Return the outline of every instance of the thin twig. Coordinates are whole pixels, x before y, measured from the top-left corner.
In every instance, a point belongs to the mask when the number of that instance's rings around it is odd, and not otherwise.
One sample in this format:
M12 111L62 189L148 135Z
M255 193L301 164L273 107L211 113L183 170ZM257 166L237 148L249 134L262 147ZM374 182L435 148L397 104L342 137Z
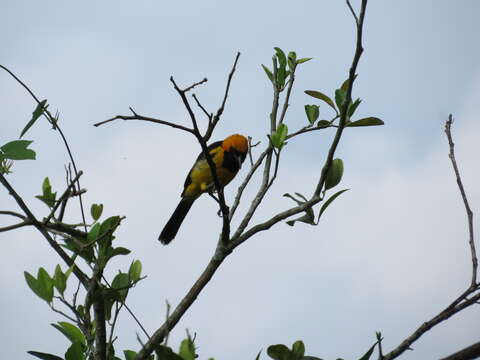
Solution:
M180 125L170 122L159 119L143 116L139 115L127 116L122 115L118 115L114 117L94 124L95 127L97 127L115 120L137 120L151 122L160 124L168 126L191 133L193 133L193 130L184 126Z
M54 215L59 206L63 203L64 200L67 200L70 195L71 190L75 185L75 184L78 180L83 174L83 172L79 171L74 178L67 187L67 188L61 196L56 202L51 211L49 215L44 219L43 224L47 224Z
M4 232L9 231L26 226L32 225L34 224L30 221L29 221L26 220L19 223L3 227L0 227L0 232Z
M51 310L59 314L68 319L74 323L77 323L77 319L75 319L72 317L66 314L60 310L56 309L53 304L52 302L50 305Z
M17 217L22 219L26 219L27 218L23 215L19 213L11 211L8 211L0 210L0 215L9 215Z
M165 322L168 322L168 320L170 316L171 306L167 299L166 302L166 311ZM168 330L164 341L164 346L168 346L169 332Z
M237 193L235 197L234 202L230 210L230 219L232 219L235 212L239 204L244 190L250 181L252 177L256 171L262 163L268 152L270 148L267 148L259 157L255 163L252 166L249 171L244 180L237 190Z
M353 16L357 25L358 27L359 25L359 21L358 17L353 8L349 0L346 0L347 5Z
M454 171L457 183L465 208L467 216L469 236L469 243L471 255L472 265L472 270L471 287L475 287L477 283L478 261L476 253L474 237L473 218L473 213L470 207L461 178L459 170L457 164L454 151L454 144L451 133L451 126L453 122L453 118L450 113L449 118L446 122L445 127L445 132L447 136L448 141L450 150L449 155Z
M192 94L192 96L194 99L197 105L203 112L207 118L209 122L209 126L210 125L213 114L209 113L208 112L200 102L197 97L196 94Z
M206 78L202 79L201 81L194 83L190 86L183 90L184 94L185 93L189 91L195 87L204 83L208 81L208 79Z
M208 127L206 132L203 138L206 143L210 138L213 133L213 131L221 117L223 113L229 93L231 82L236 69L237 64L241 53L237 52L232 68L228 76L226 87L223 99L221 104Z

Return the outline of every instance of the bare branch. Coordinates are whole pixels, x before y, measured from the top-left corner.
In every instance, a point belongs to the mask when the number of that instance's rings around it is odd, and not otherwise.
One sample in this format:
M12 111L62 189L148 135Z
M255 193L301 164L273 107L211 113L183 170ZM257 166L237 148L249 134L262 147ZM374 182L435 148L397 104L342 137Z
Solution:
M480 342L471 345L453 354L448 356L441 359L439 360L467 360L476 359L480 357Z
M25 221L15 224L3 227L0 228L0 232L4 232L12 230L26 226L32 225L32 222L25 220Z
M212 277L227 255L223 252L217 251L217 255L213 256L209 263L205 269L192 287L180 302L165 322L160 326L137 354L136 359L139 360L146 359L154 350L157 345L162 343L165 337L169 332L178 322L183 315L197 298L197 297Z
M221 106L220 106L208 127L205 135L204 136L204 141L208 141L210 138L224 110L229 93L231 82L236 69L237 64L240 56L240 52L237 52L233 66L229 74L225 91Z
M469 233L470 234L469 241L472 259L472 279L469 287L448 306L432 319L422 324L413 334L408 337L398 346L384 357L385 360L393 359L402 354L405 350L409 348L411 344L432 328L467 307L478 302L480 298L479 286L476 282L477 268L477 258L476 254L473 233L473 214L468 204L467 197L461 179L459 170L456 161L454 153L454 145L451 133L451 126L453 122L453 118L451 113L445 125L445 131L449 145L449 157L453 166L457 182L465 207L467 213Z
M168 126L191 133L193 133L193 130L184 126L180 125L170 122L159 119L143 116L135 114L136 115L130 116L118 115L114 117L94 124L95 127L97 127L110 122L117 120L137 120L151 122L160 124Z
M359 21L358 17L353 8L349 0L346 0L347 5L353 16L357 25L358 27L359 25Z
M238 189L235 197L234 202L230 210L230 219L232 219L235 212L239 204L244 190L250 181L252 177L263 161L265 157L268 153L269 149L267 148L259 157L255 163L253 164L244 180Z
M460 191L461 195L465 208L467 216L469 235L469 243L471 254L472 266L472 270L471 287L475 287L477 283L478 261L476 253L474 237L473 220L473 213L469 205L468 201L457 164L455 157L454 149L454 145L451 133L451 126L453 122L453 118L450 113L449 118L446 122L445 127L445 132L447 136L450 151L449 153L449 157L452 163L458 187Z
M190 86L183 90L181 90L185 93L189 91L195 87L204 83L208 81L208 79L206 78L202 79L201 81L194 83Z
M170 79L175 89L180 96L190 116L193 127L193 133L197 139L201 147L206 160L211 170L214 187L218 194L220 210L222 211L223 223L221 236L221 240L223 244L227 243L230 237L230 233L229 210L227 205L226 205L223 188L220 184L217 173L216 166L211 156L206 143L206 136L202 137L196 119L195 115L185 94L185 91L180 89L172 77Z
M23 215L12 211L8 211L0 210L0 215L9 215L17 217L22 219L26 219L27 218Z
M394 359L401 355L405 351L410 348L413 343L417 340L425 333L438 324L446 320L455 314L477 302L480 298L480 293L477 293L469 299L465 299L465 293L463 293L451 304L430 320L424 323L408 337L396 348L384 356L384 360L389 360Z
M211 126L211 120L213 116L213 114L209 114L208 112L200 102L197 97L196 94L192 94L192 96L194 99L197 105L203 112L207 118L209 122L209 126Z

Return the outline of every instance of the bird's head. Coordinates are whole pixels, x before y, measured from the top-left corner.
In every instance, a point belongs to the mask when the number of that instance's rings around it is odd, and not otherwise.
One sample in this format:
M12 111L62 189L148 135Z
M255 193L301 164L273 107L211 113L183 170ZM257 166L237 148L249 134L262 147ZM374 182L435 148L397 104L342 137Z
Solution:
M238 134L234 134L224 139L222 143L222 147L225 152L233 153L238 160L240 166L245 159L248 152L249 145L248 144L248 140L245 136Z

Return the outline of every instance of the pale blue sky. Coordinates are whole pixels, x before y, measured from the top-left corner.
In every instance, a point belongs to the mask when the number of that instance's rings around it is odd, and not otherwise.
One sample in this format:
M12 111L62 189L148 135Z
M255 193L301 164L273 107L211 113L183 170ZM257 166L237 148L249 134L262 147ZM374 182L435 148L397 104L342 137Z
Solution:
M450 112L458 118L454 127L458 156L474 212L480 202L478 158L478 101L480 93L479 1L474 0L452 1L370 1L367 12L364 47L354 94L364 100L358 111L360 116L375 115L385 120L385 127L348 130L337 154L345 160L346 174L341 186L352 188L334 204L319 227L279 225L249 241L229 258L172 334L171 341L175 348L187 328L196 333L202 359L212 356L219 360L253 359L258 350L272 344L304 340L309 354L329 359L340 357L353 360L374 342L374 331L383 331L387 351L449 303L468 284L469 267L465 219L447 156L442 124ZM82 185L88 189L87 203L104 202L106 215L120 214L128 216L117 236L119 243L134 250L132 256L113 263L111 273L136 258L142 259L148 279L134 290L129 303L151 332L163 322L165 298L175 305L206 264L214 248L219 224L214 203L207 198L198 201L172 245L164 248L156 241L159 232L176 204L184 177L199 150L192 138L168 128L139 123L116 123L96 129L92 124L117 114L126 114L130 105L140 113L189 125L186 114L168 79L172 75L183 85L207 77L210 81L196 93L213 112L221 101L226 75L238 50L242 53L224 118L214 138L219 139L232 132L242 132L264 142L271 100L270 87L259 64L269 64L274 45L315 59L300 67L287 123L292 130L305 124L304 104L316 103L302 91L311 88L330 93L345 79L353 53L354 23L343 1L320 1L166 2L155 1L5 2L0 15L1 48L0 61L28 83L40 98L48 98L52 110L59 108L63 125L84 175ZM36 232L26 229L0 235L2 245L0 315L4 358L27 359L27 349L62 354L68 343L48 323L61 320L30 292L23 280L23 271L35 272L40 265L52 270L58 260ZM255 220L260 221L292 204L280 196L285 192L312 192L331 133L316 133L290 143L286 149L277 184ZM33 139L38 161L18 164L9 178L40 216L47 210L34 198L46 174L59 192L64 185L63 164L67 162L59 137L43 123L35 126L26 138ZM402 359L436 359L478 340L479 309L471 309L427 334ZM0 74L1 119L0 144L15 138L33 110L33 101L4 73ZM119 349L137 349L135 325L126 313L121 319ZM0 190L0 208L16 209L5 190ZM230 202L238 182L234 182L226 195ZM330 115L324 106L320 114ZM8 222L0 217L0 226Z

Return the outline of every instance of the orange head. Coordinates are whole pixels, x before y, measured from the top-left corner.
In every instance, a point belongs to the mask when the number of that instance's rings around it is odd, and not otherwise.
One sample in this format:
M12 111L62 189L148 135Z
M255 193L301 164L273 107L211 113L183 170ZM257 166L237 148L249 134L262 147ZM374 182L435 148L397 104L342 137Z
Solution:
M223 150L227 152L234 150L235 150L240 153L246 154L248 151L248 141L246 137L242 135L238 134L234 134L234 135L229 136L223 140L222 145Z

